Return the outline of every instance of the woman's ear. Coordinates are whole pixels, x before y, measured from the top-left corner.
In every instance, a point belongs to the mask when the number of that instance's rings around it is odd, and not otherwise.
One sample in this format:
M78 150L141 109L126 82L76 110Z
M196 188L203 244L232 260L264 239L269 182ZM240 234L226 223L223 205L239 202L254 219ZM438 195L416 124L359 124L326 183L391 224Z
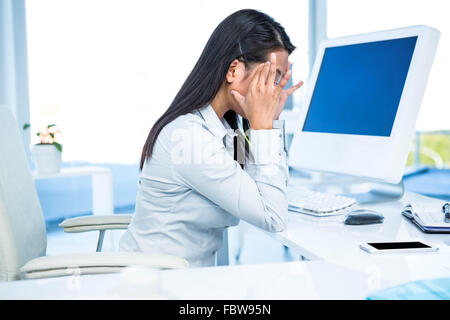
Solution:
M226 79L227 83L232 83L236 81L236 79L242 78L243 74L244 76L245 68L244 63L240 62L238 59L234 59L231 63L229 67L228 71L226 75Z

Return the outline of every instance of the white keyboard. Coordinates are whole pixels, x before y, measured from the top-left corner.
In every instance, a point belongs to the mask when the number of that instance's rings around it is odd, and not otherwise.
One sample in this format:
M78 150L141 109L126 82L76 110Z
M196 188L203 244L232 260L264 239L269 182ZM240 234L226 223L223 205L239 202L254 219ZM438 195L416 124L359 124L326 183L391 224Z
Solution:
M288 195L289 211L297 212L317 216L327 216L343 214L347 212L349 208L357 204L357 201L353 198L315 191L305 188L300 188L288 188Z

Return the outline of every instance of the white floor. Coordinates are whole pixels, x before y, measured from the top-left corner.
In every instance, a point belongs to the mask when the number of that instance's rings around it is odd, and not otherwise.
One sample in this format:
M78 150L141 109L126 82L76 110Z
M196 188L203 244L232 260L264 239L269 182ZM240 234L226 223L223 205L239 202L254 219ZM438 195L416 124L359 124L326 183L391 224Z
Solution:
M238 227L229 228L229 240L230 264L252 264L282 262L292 261L297 259L296 255L292 253L282 245L260 231L244 222L241 222ZM47 226L47 255L66 254L72 253L95 252L98 238L98 232L68 233L64 233L55 223ZM117 251L120 237L124 231L121 230L107 231L105 237L103 244L103 251Z

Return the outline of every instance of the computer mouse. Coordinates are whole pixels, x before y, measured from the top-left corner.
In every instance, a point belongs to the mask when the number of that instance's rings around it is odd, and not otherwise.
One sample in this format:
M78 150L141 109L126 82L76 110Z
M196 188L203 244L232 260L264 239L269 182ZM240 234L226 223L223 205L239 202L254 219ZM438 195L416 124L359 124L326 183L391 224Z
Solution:
M364 225L382 223L384 218L382 214L372 210L366 209L358 209L351 211L346 217L343 224L352 225Z

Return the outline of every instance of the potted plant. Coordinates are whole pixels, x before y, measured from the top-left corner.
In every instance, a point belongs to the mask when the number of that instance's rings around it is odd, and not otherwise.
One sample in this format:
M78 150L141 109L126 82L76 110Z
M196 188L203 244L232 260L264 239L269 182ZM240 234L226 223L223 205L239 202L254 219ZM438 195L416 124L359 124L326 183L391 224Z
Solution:
M61 163L62 145L56 141L58 136L60 132L58 128L55 124L51 124L36 133L39 138L40 142L33 145L31 149L31 153L36 169L40 173L58 173L60 170ZM23 129L25 130L29 128L31 124L24 124Z

